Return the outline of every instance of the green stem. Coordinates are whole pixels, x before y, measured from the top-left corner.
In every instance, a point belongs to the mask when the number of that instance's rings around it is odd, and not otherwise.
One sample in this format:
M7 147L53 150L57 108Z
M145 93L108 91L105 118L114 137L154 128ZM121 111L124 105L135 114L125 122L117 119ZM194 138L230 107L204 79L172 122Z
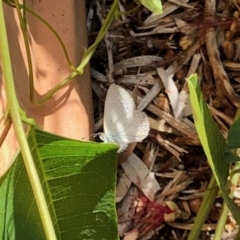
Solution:
M229 210L226 204L227 203L224 203L221 215L218 222L216 230L215 229L214 240L222 239L221 238L221 237L228 215ZM230 186L237 186L239 179L240 175L239 171L240 167L240 163L238 162L236 162L229 176L230 176ZM237 110L237 111L234 118L234 122L240 118L240 106ZM233 191L230 192L229 196L231 199L233 196ZM235 154L237 154L237 151L235 151Z
M50 29L58 40L64 52L65 57L69 65L71 70L73 71L70 75L60 82L60 83L50 90L48 92L37 104L42 104L52 97L58 90L64 87L72 81L75 76L83 74L84 67L88 64L96 49L100 41L104 38L105 34L109 28L114 18L114 15L118 5L119 0L114 0L110 10L101 28L95 41L88 49L83 56L81 63L76 69L72 64L67 53L65 46L61 39L55 30L42 18L29 9L24 6L20 4L15 0L15 5L11 3L11 6L18 8L18 12L19 20L21 24L21 28L24 29L22 25L24 23L20 10L22 8L37 18ZM34 103L34 86L33 75L31 78L32 70L32 66L30 54L28 54L28 41L27 37L26 32L23 31L24 40L26 48L29 68L29 80L30 100Z
M54 35L58 41L64 53L65 58L69 66L72 71L77 71L75 67L72 64L69 57L65 46L62 40L58 34L50 24L37 14L28 8L23 4L18 4L20 3L16 0L15 0L15 4L11 3L11 5L8 1L8 5L17 9L18 18L19 20L23 36L26 52L28 64L29 74L29 85L30 99L33 104L36 104L34 99L34 83L33 72L31 56L28 38L26 30L26 20L25 16L26 12L30 13L32 15L44 24ZM23 17L20 10L23 9Z
M40 181L35 165L25 134L19 111L19 105L17 100L13 77L8 43L5 23L3 9L3 5L2 0L0 0L0 28L1 32L0 37L0 56L1 62L7 101L8 104L9 114L12 120L15 132L26 169L32 188L33 192L38 208L44 229L46 235L46 239L53 240L57 239L55 233L52 220L48 209L47 204Z
M198 239L199 235L201 231L202 226L207 218L218 193L219 187L218 189L217 184L214 176L212 176L212 177L209 184L208 189L205 193L203 199L202 203L195 220L192 228L188 237L188 240L194 240Z
M99 32L95 41L88 49L83 56L81 64L77 67L76 71L72 73L66 78L63 80L46 94L38 103L38 104L42 104L52 97L54 93L55 93L60 89L64 87L71 82L74 77L80 73L81 74L83 73L84 67L88 64L96 49L100 41L104 38L105 34L109 28L114 18L114 14L117 8L119 0L114 0L114 1L108 14Z
M43 23L55 36L59 42L59 43L61 46L65 56L67 62L72 70L76 69L75 68L72 64L69 57L65 46L62 40L58 34L51 25L40 16L25 6L26 5L20 4L18 2L19 9L22 9L23 7L24 15L25 17L25 12L27 12L29 13ZM5 4L7 4L12 7L16 8L16 4L9 3L9 2ZM21 20L19 16L19 22Z
M25 7L22 7L25 5L20 5L18 1L19 0L15 0L15 4L21 29L22 30L23 38L25 46L26 54L28 63L29 81L29 85L30 99L33 104L35 104L34 95L34 86L33 69L31 56L30 49L30 45L28 39L26 24ZM21 12L20 8L23 8L23 15Z
M224 203L221 215L220 216L214 236L214 240L218 240L222 238L222 234L224 227L225 226L228 215L229 210L226 204L227 203ZM231 173L230 175L231 177L230 182L230 186L237 186L240 175L240 173L236 173L231 176ZM240 164L239 162L235 164L234 169L233 171L238 170L239 170L240 166ZM233 191L230 192L229 196L231 199L233 196Z
M25 10L36 18L40 21L52 32L59 42L59 43L61 46L65 56L65 58L67 62L71 69L75 69L75 68L72 64L69 57L65 46L62 40L58 34L50 24L40 16L31 10L29 8L25 7Z

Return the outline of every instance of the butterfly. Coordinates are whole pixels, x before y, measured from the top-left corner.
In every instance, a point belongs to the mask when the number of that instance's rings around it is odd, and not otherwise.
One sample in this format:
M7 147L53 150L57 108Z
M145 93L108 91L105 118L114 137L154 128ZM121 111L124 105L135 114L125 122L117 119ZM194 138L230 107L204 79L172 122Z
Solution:
M99 136L102 141L109 143L115 143L119 145L118 153L123 152L127 147L129 143L138 142L142 140L147 137L150 129L150 125L146 114L136 109L136 106L132 97L125 89L115 84L111 84L108 90L105 102L104 117L104 133L100 133Z

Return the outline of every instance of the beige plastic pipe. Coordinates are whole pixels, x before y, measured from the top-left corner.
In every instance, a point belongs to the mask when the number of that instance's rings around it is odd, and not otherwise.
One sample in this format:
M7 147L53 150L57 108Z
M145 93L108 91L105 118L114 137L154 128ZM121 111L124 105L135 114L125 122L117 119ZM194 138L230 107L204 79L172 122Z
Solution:
M16 12L13 8L4 5L5 17L7 27L12 65L16 89L19 101L22 108L26 113L28 117L33 117L39 126L45 130L60 135L79 140L83 138L87 140L93 129L92 101L90 79L88 68L86 68L83 75L74 79L68 86L58 91L53 98L49 100L42 106L36 106L31 103L29 98L27 62L23 40ZM46 20L58 33L62 39L66 47L72 63L76 66L80 63L83 54L87 47L87 33L86 28L85 5L85 1L63 0L56 0L34 1L26 1L28 7ZM50 30L37 19L27 13L27 18L34 72L35 96L37 102L44 94L67 76L71 72L65 60L63 53L58 42ZM7 170L15 156L18 147L12 127L10 129L0 150L0 176ZM0 76L0 118L4 114L6 106L4 87L1 75Z

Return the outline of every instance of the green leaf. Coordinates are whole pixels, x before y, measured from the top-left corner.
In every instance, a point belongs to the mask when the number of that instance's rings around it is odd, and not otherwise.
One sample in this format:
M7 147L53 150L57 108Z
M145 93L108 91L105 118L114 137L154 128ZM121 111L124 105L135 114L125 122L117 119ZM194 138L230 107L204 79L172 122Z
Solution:
M225 145L225 141L218 128L216 124L213 120L210 114L206 104L203 99L203 97L198 83L197 74L192 74L187 81L190 93L190 98L193 114L196 129L202 145L215 178L224 199L229 209L233 215L238 224L240 224L240 211L237 206L229 196L226 190L226 185L229 169L229 164L224 161L223 158Z
M143 6L150 10L152 13L157 14L161 14L162 12L162 5L161 0L139 0Z
M109 239L113 240L118 239L115 205L115 194L117 159L117 146L113 144L105 144L89 142L82 142L68 139L38 130L32 129L28 137L28 141L31 148L37 170L45 193L56 234L58 239ZM16 240L24 239L46 240L41 220L26 171L23 162L21 154L18 154L17 158L9 170L0 180L0 239L7 240L7 239Z
M239 119L235 121L234 122L230 128L228 135L228 143L226 144L224 156L224 160L225 160L228 162L233 162L240 161L240 157L235 154L237 149L240 148L240 137L239 139L240 133L240 119Z

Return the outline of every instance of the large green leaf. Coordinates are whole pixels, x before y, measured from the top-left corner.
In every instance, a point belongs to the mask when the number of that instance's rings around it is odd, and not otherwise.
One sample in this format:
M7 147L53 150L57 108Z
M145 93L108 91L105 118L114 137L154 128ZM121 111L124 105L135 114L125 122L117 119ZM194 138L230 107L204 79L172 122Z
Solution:
M117 146L113 144L104 144L88 142L83 142L67 139L38 130L33 129L28 136L28 141L31 148L37 170L45 193L56 234L58 239L74 240L77 239L109 239L113 240L118 239L115 206L115 192L117 161ZM33 193L23 162L21 154L19 154L11 168L0 180L0 239L7 240L27 240L31 239L38 240L46 239Z
M229 170L229 166L227 162L223 160L224 153L224 149L226 144L224 139L219 130L216 124L213 120L205 102L204 102L202 94L198 83L197 74L192 74L188 80L188 85L190 93L190 98L194 120L197 131L202 145L215 178L224 199L229 209L232 213L239 225L240 223L240 211L238 207L228 195L228 193L226 190L226 184Z

